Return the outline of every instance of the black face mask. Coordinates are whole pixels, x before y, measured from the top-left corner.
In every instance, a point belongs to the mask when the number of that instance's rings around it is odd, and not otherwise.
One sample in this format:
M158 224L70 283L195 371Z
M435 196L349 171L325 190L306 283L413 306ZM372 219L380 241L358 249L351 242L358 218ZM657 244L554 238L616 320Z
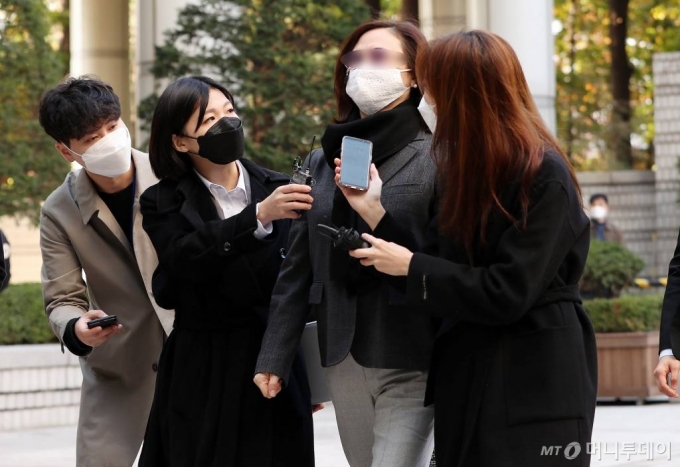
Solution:
M243 157L244 153L244 137L242 123L239 118L231 117L224 117L219 120L203 135L197 138L186 136L191 138L196 139L199 146L198 155L216 164L222 165L226 165Z

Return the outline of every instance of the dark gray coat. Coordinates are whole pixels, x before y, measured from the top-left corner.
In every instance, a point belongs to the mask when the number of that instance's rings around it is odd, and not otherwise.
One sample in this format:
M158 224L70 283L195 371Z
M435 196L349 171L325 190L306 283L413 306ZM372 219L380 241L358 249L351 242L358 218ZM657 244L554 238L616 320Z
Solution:
M317 224L330 222L335 189L334 172L328 165L321 150L316 150L306 163L317 182L312 191L314 199L313 208L300 219L293 222L290 232L287 255L282 265L272 297L268 325L256 367L256 372L270 372L282 377L286 380L308 315L314 311L317 317L321 360L324 366L332 366L344 360L350 351L357 362L366 367L427 370L439 320L418 315L409 310L400 294L383 280L376 289L358 296L350 293L344 281L332 279L330 271L331 241L317 233ZM431 136L421 131L413 141L379 167L379 173L383 182L382 203L395 220L412 233L416 240L424 242L428 223L434 217L435 203L435 164L430 154Z

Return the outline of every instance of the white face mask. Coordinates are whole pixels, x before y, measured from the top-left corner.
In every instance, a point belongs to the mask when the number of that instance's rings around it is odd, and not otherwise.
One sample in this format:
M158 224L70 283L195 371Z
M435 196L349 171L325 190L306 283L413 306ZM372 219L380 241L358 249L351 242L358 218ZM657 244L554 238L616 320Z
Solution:
M387 106L403 95L409 87L404 85L401 75L402 72L410 71L410 69L404 70L393 68L357 68L349 70L349 76L346 87L346 91L349 96L364 114L369 115L373 115Z
M86 150L84 154L79 154L69 149L69 151L81 157L86 169L92 173L111 178L119 176L127 172L131 166L131 138L127 127L121 123L120 127L105 136Z
M602 220L606 218L608 211L606 207L602 206L593 206L590 210L590 214L592 219L598 220Z
M436 112L434 110L434 106L430 105L423 96L417 108L421 115L424 121L432 133L434 134L436 128L437 118Z

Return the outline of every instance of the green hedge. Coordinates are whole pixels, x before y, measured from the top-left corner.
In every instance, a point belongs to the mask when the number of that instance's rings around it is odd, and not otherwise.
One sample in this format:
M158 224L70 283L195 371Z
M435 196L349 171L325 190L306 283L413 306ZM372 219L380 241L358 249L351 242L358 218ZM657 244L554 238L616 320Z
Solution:
M623 246L616 243L593 240L590 245L590 249L580 283L582 295L593 297L618 297L623 289L632 284L635 277L644 267L645 263L635 254Z
M12 284L4 292L0 293L0 344L28 344L58 342L46 321L43 307L41 285L36 283ZM614 299L596 299L584 301L584 306L592 322L596 332L656 331L659 327L663 295L644 295L638 296L624 295Z
M31 344L57 342L56 338L52 332L44 313L41 284L37 283L24 283L20 284L12 284L0 294L0 345L15 344Z
M584 301L584 306L592 322L596 332L645 332L658 330L660 323L663 295L644 295L638 296L626 295L613 299L596 299Z

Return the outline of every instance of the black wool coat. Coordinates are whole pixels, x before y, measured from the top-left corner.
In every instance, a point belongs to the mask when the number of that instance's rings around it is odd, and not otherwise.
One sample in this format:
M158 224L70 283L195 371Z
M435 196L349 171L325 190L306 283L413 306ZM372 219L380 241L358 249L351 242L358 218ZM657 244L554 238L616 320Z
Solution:
M590 458L586 453L591 437L596 401L597 367L596 343L592 325L582 306L577 287L589 249L589 222L582 209L579 196L565 163L556 153L547 152L533 183L525 229L519 228L498 211L489 220L486 243L477 242L470 254L450 237L438 234L435 222L430 229L430 245L425 252L414 254L405 283L407 300L422 313L446 319L435 344L429 377L426 403L435 404L435 448L439 467L513 467L588 466ZM522 219L518 186L510 186L501 198L502 205L518 219ZM396 240L402 234L387 215L375 231L376 236ZM574 442L579 444L580 452L575 459L567 459L561 451ZM559 455L542 455L543 446L562 446ZM572 447L567 453L573 455L578 448Z
M264 332L271 292L285 253L290 221L274 221L273 233L261 241L252 235L256 229L256 203L289 181L288 177L259 167L250 161L242 160L250 181L250 203L241 213L223 220L219 218L211 194L192 169L178 181L164 180L147 190L141 198L143 224L158 254L159 266L154 276L153 289L158 304L176 309L174 329L166 341L160 361L155 395L139 466L314 466L310 392L303 363L297 358L291 377L283 391L275 399L265 399L252 381L256 360Z

